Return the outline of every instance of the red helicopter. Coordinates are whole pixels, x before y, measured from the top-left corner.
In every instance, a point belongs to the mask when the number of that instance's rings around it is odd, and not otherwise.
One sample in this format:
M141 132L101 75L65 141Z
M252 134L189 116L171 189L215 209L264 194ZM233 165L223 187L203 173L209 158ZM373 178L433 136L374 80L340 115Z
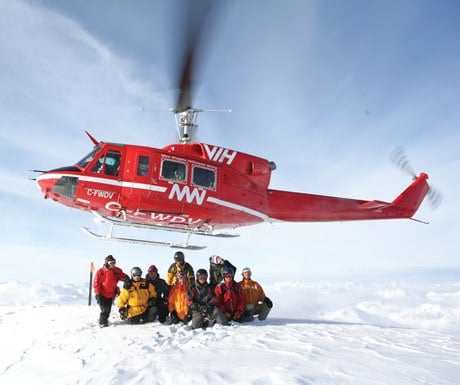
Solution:
M414 177L413 182L391 202L351 199L277 190L269 187L272 170L276 169L275 163L259 157L230 149L194 141L197 115L204 110L192 108L193 80L193 67L198 39L207 10L206 8L192 27L178 84L179 92L176 105L171 111L175 113L180 141L162 148L154 148L140 145L122 144L98 141L87 132L95 148L73 166L59 168L44 172L37 178L37 183L44 196L66 206L91 212L98 218L112 225L107 235L96 234L87 228L82 229L96 238L188 249L201 249L206 246L189 245L189 237L194 234L219 237L233 237L238 236L225 230L271 221L298 222L318 222L412 218L429 190L428 175L424 173ZM114 226L127 226L174 231L186 233L187 237L184 243L173 243L149 240L115 237L112 233Z

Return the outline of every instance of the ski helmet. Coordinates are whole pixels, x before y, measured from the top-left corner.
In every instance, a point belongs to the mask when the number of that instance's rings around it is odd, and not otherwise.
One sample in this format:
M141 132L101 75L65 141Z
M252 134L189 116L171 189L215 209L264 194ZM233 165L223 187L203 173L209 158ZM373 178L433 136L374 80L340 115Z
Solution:
M208 275L208 272L204 269L199 269L198 271L197 269L196 276L197 280L199 276L205 276L207 279Z
M233 276L234 274L234 273L233 269L229 267L225 267L222 271L223 276L227 275L229 274Z
M150 265L148 269L149 274L151 272L158 272L158 270L156 266L154 265Z
M184 253L180 251L177 251L174 255L174 260L177 262L184 262L185 258Z
M133 267L131 270L131 276L142 276L142 270L138 267Z

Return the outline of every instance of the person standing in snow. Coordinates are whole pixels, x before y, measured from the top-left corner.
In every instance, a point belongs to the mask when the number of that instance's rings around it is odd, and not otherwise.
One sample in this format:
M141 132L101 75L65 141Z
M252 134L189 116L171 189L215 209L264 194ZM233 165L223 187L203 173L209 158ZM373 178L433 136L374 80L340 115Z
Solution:
M104 265L96 272L93 285L96 301L100 308L99 326L104 327L108 326L108 322L114 298L118 295L120 291L117 285L119 281L122 281L130 278L118 267L116 267L116 260L112 255L108 255L105 259Z
M208 272L204 269L198 269L196 275L196 282L191 284L189 286L186 298L186 303L190 311L192 318L192 329L201 328L206 329L206 327L211 326L215 322L222 325L228 325L228 322L225 316L216 305L216 301L215 294L211 287L207 282Z
M131 270L131 284L128 290L124 287L121 291L118 301L118 305L121 319L127 320L128 324L135 324L153 322L157 316L156 298L157 294L154 285L146 281L146 279L142 278L142 270L138 267L133 267Z
M226 317L228 321L233 320L239 322L244 322L243 316L245 301L244 292L240 285L234 280L234 274L232 268L223 268L224 280L215 287L216 303L218 307Z
M176 324L180 321L182 321L186 324L190 321L189 310L186 304L186 297L189 285L190 285L184 271L179 271L177 274L177 281L175 285L171 288L168 299L168 309L170 316L172 324Z
M266 296L263 289L259 283L251 279L252 273L250 267L245 267L242 272L243 278L239 283L243 290L245 295L244 317L246 321L252 321L255 315L258 315L258 319L261 321L266 319L273 305L272 301Z
M236 275L236 267L228 261L217 255L212 255L209 259L210 265L209 269L210 283L213 289L224 279L223 272L224 268L231 268Z
M157 294L156 303L157 308L158 312L158 318L160 323L165 323L168 312L167 304L168 300L168 296L170 291L170 287L166 283L164 279L160 278L157 267L151 264L145 277L148 283L149 282L154 285Z
M193 267L187 262L185 262L185 257L183 251L177 251L174 255L174 263L170 265L166 277L166 282L169 286L173 286L176 282L177 276L177 271L185 271L185 272L190 283L194 283L195 279Z

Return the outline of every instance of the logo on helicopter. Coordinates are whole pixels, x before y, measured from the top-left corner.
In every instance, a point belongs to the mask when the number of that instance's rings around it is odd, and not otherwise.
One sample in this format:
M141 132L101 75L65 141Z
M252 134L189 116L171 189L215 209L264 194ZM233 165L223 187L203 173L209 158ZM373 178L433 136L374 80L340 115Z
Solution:
M206 195L206 190L200 191L197 187L190 190L189 186L183 186L181 190L181 185L173 184L171 190L169 194L168 199L173 199L176 197L177 201L182 201L185 196L187 203L192 203L194 199L198 205L202 205L203 202Z
M227 149L216 146L210 146L204 143L204 147L206 151L208 158L213 161L220 163L223 163L226 159L226 164L230 166L237 154L237 153L238 152Z

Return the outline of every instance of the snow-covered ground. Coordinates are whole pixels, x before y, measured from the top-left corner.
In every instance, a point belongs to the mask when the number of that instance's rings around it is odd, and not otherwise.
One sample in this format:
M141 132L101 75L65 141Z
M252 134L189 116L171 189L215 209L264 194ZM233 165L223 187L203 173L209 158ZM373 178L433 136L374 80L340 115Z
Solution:
M0 357L0 384L291 384L458 384L460 376L460 279L447 282L398 280L380 284L370 280L327 280L310 283L306 280L275 281L259 279L275 306L267 321L221 327L217 325L207 330L192 330L190 326L162 325L158 323L132 326L121 322L114 307L109 328L101 329L97 326L98 306L87 306L88 286L11 281L0 283L0 338L2 342Z

